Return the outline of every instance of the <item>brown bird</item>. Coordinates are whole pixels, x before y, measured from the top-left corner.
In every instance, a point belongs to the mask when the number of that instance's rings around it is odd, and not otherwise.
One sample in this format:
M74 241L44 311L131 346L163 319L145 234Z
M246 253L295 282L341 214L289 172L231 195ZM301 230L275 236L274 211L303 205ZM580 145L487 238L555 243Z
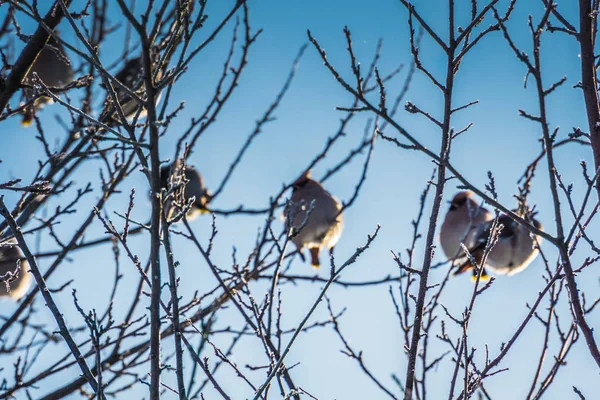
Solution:
M500 275L506 274L509 276L519 273L529 266L539 253L536 243L540 244L542 239L536 236L534 239L526 227L516 222L503 213L498 219L498 225L504 226L498 236L498 241L489 253L486 264L487 268ZM482 260L487 241L489 237L492 221L488 221L486 225L485 229L481 231L470 252L479 265ZM538 229L543 230L542 224L533 217L530 213L526 213L523 217ZM457 269L455 275L474 269L472 263L468 260Z
M19 247L13 241L0 245L0 297L9 297L17 301L26 294L31 284L31 274L29 271L29 265L27 261L23 259L23 255Z
M138 57L128 60L125 65L114 77L126 87L143 99L145 91L143 72L144 73L143 63L141 57ZM124 115L129 122L137 115L139 120L146 116L147 110L140 105L120 86L113 84L116 95ZM102 122L112 127L119 125L121 122L115 105L111 96L107 94L103 111L99 119ZM156 99L157 105L160 99L160 92ZM157 76L160 80L161 73Z
M322 185L311 177L310 169L294 182L291 200L291 210L283 212L286 219L288 212L292 217L291 224L295 231L291 239L296 246L303 261L306 259L302 253L305 246L309 248L311 256L311 263L314 268L320 268L319 256L321 249L328 248L331 253L339 240L343 229L343 217L341 213L342 205L337 199L324 189ZM314 206L309 214L310 207L314 200Z
M449 259L462 258L464 255L459 244L464 243L467 248L471 248L483 227L485 222L494 219L492 215L487 209L480 205L474 200L472 191L460 191L453 198L440 230L440 243L444 252Z
M206 206L211 197L209 191L205 188L202 177L198 171L192 166L186 164L184 169L183 159L179 159L168 165L161 167L161 187L167 191L165 199L164 207L167 211L167 218L171 218L181 211L188 200L194 197L195 199L191 207L187 212L186 216L189 222L202 213L208 212Z
M35 72L43 83L50 88L61 88L72 82L73 78L73 71L69 60L62 45L51 36L49 40L41 51L23 80L23 84L34 86L33 75ZM21 124L26 127L32 123L35 113L47 103L49 104L53 102L52 98L45 96L40 96L34 100L32 104L27 107L23 113L23 117ZM28 102L34 97L34 90L31 88L25 88L22 93Z

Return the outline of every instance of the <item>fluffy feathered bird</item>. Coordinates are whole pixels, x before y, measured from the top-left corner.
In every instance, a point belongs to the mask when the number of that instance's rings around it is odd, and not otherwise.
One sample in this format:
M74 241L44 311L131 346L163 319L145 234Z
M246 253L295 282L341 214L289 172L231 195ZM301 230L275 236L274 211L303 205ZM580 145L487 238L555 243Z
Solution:
M23 255L19 247L14 242L11 242L0 245L0 277L2 281L0 284L0 297L9 297L17 301L26 294L31 284L31 274L29 271L29 265L27 261L23 259ZM17 268L20 258L20 270Z
M300 256L304 261L303 249L308 246L311 256L311 263L314 268L320 268L320 251L325 248L329 249L331 253L339 240L343 229L343 215L341 214L342 204L327 191L323 187L320 183L311 178L311 174L308 170L294 182L290 210L283 213L285 218L292 217L290 223L295 230L292 240L298 249ZM310 207L314 200L314 206L309 213Z
M186 204L188 200L194 197L195 199L191 207L187 212L186 216L189 222L196 218L199 214L207 212L206 206L210 198L210 194L205 186L201 175L194 167L186 164L184 169L183 160L179 159L168 165L161 167L161 187L167 191L164 207L168 210L167 217L169 218L175 215L182 210L182 206Z
M51 36L49 40L41 51L23 80L23 84L34 86L33 75L35 72L43 83L50 88L61 88L72 82L73 78L73 71L69 60L62 45ZM36 111L40 109L47 103L53 103L52 98L45 96L40 96L34 100L32 104L27 107L23 113L23 118L21 122L22 126L29 126L32 122ZM25 98L28 102L34 97L34 90L30 88L24 88L23 93Z
M128 60L125 65L114 77L119 82L143 99L145 90L143 73L144 73L143 63L141 57L138 57ZM139 120L146 116L147 111L144 107L140 109L141 105L132 98L125 89L113 83L116 95L124 115L129 122L137 115ZM107 94L103 111L99 120L111 127L119 125L121 121L115 105L111 96ZM161 97L159 92L156 99L157 105Z
M539 253L538 245L540 244L542 239L537 236L532 237L530 231L524 226L514 221L507 215L503 214L498 217L498 225L502 225L503 227L498 236L498 241L489 253L485 266L497 274L502 275L506 274L510 276L518 273L524 270L536 258ZM479 235L470 251L478 265L481 263L486 245L489 236L493 221L489 221L484 229ZM455 275L471 270L473 270L473 265L468 259L456 270ZM538 229L543 230L542 224L533 217L530 213L526 213L523 217Z
M480 205L474 200L472 191L461 191L456 194L450 203L450 206L440 229L440 243L443 250L448 259L462 258L464 254L460 247L460 243L464 243L467 248L471 248L484 228L484 223L492 219L492 215L487 209Z

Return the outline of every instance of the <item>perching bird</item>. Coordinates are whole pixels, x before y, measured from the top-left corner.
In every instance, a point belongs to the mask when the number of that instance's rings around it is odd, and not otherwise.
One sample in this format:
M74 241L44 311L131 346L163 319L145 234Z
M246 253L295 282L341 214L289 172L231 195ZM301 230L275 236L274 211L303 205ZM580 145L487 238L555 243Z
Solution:
M31 283L31 274L29 271L29 265L27 261L23 259L20 262L20 271L17 267L19 263L16 261L24 257L19 247L13 241L0 245L0 297L10 297L16 301L25 295L29 288Z
M183 165L183 160L179 159L171 164L161 167L161 187L167 191L164 207L168 211L166 215L170 218L177 214L187 202L190 198L195 197L195 200L191 207L186 214L188 222L194 219L200 214L208 212L206 206L211 197L209 191L205 188L202 177L198 171L193 167L186 164L184 170Z
M486 221L493 219L492 214L485 208L477 203L473 198L473 193L469 191L461 191L456 194L450 203L450 207L441 226L440 233L440 243L443 250L447 257L451 260L464 257L464 253L461 249L460 244L464 243L467 248L471 248L482 230Z
M126 62L125 66L115 75L115 79L135 93L144 100L144 91L143 63L141 57L136 57ZM145 108L140 109L138 116L138 111L141 106L120 86L113 84L116 95L125 116L129 122L137 115L139 120L146 116L147 112ZM112 127L121 123L116 107L111 96L107 94L102 114L98 120ZM160 92L157 96L156 101L158 103L160 96Z
M61 88L72 82L73 78L73 71L69 60L62 45L51 36L49 40L37 57L23 81L23 84L34 86L33 73L36 73L43 83L50 88ZM24 126L29 126L32 122L36 111L42 108L44 104L53 102L52 98L45 96L40 96L34 100L32 104L25 109L21 123ZM23 93L25 98L28 102L34 97L34 90L30 88L24 88Z
M497 274L502 275L506 274L510 276L518 273L524 270L536 257L539 253L538 245L541 243L541 237L532 238L529 230L524 226L514 221L507 215L503 214L498 217L498 225L504 226L498 236L498 241L489 253L485 266ZM484 229L476 240L470 252L479 265L482 260L486 245L489 236L493 221L489 221ZM468 260L457 269L455 275L474 269L472 263ZM523 217L538 229L542 230L543 228L541 223L527 213Z
M291 199L292 209L283 213L286 218L288 213L293 216L291 224L295 231L292 240L298 249L301 258L305 260L302 252L305 246L309 248L311 256L311 263L314 268L320 268L319 256L321 249L327 248L332 252L340 237L343 229L343 216L340 212L342 205L337 199L324 189L322 185L311 177L310 169L294 182ZM314 200L314 207L310 213L308 212Z

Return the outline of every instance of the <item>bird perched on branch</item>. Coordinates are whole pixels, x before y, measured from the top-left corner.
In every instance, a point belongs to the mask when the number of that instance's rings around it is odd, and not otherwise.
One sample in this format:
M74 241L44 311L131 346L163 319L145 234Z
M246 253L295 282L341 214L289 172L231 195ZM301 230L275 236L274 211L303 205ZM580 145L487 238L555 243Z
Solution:
M343 228L342 204L327 191L323 187L320 183L313 179L312 180L310 170L302 174L292 185L293 189L290 207L284 211L284 216L294 230L292 240L298 250L303 261L305 261L304 255L302 254L304 247L308 247L311 255L311 263L314 268L320 268L319 253L324 248L329 248L330 254L340 238Z
M497 238L497 242L489 253L485 266L497 274L502 275L506 274L509 276L516 274L522 271L536 258L539 253L539 246L542 239L537 236L533 236L525 226L516 222L507 215L503 214L498 217L498 227L502 226ZM490 231L494 221L489 221L479 235L472 247L469 251L479 266L483 257L487 241L490 236ZM522 213L515 210L515 212L529 222L539 230L543 229L542 224L534 218L531 212ZM467 260L460 266L454 274L457 275L474 269L470 260Z
M40 78L44 85L52 89L60 89L67 85L73 81L73 70L69 59L66 54L63 46L51 35L48 41L38 55L24 79L22 83L30 86L34 86L34 72ZM52 97L43 96L38 97L25 109L21 123L25 127L29 126L32 122L36 112L40 109L47 103L53 103ZM26 101L31 101L34 97L34 88L24 88L23 94Z
M440 231L440 244L446 256L451 260L464 257L464 253L461 249L460 244L464 243L467 248L472 247L484 228L486 222L494 218L492 214L485 208L476 202L472 192L468 191L460 191L451 200L449 209L442 224Z
M161 167L161 186L166 192L164 199L164 207L167 212L167 218L171 218L181 212L190 200L194 198L192 203L186 214L188 221L195 219L199 214L208 212L206 206L210 198L210 193L205 187L202 177L198 171L192 166L185 164L182 159L177 159L175 162Z
M136 57L126 62L125 66L113 77L143 100L145 99L144 69L141 57ZM145 118L147 110L140 104L124 89L118 85L113 83L113 87L124 116L130 121L137 116L137 119ZM121 120L117 111L117 107L114 103L113 98L107 93L103 111L98 120L112 127L119 125ZM160 92L156 97L156 104L160 99ZM156 77L160 79L161 73ZM101 86L106 87L103 83Z
M31 283L31 275L28 262L24 259L21 251L14 241L0 245L0 297L9 297L15 300L19 299L25 295L29 288Z

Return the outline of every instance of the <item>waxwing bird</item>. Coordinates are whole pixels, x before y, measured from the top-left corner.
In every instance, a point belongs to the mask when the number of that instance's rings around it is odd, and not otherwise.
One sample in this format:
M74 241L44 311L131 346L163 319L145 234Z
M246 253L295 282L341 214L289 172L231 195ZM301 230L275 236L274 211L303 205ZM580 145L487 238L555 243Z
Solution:
M186 214L188 221L195 219L199 214L208 212L206 206L210 198L210 193L205 187L202 177L198 171L192 166L186 164L184 168L183 159L179 159L168 165L161 167L161 187L167 191L164 206L167 211L167 217L170 218L179 213L193 196L195 199L191 207Z
M124 67L115 75L115 79L143 99L144 97L144 90L143 63L141 57L136 57L126 62ZM145 117L147 113L145 107L138 111L141 106L120 86L113 84L116 95L125 117L130 121L138 114L138 119ZM103 112L99 119L101 121L112 127L119 125L121 121L111 96L107 94ZM160 92L156 100L158 104L160 97Z
M34 72L48 88L61 88L72 82L73 78L73 71L69 60L63 47L54 37L50 36L49 40L41 51L23 80L23 84L34 86L33 76ZM24 126L29 126L32 122L36 111L40 109L47 103L53 103L52 98L45 96L40 96L34 100L32 104L25 109L21 123ZM25 88L22 93L27 101L31 100L34 96L34 90L31 88Z
M311 256L311 263L314 268L320 268L319 256L321 249L327 248L332 252L340 237L343 229L343 217L341 213L342 205L337 199L324 189L322 185L311 177L310 169L294 182L290 209L284 212L285 218L291 217L291 226L295 228L292 240L298 249L302 259L306 260L302 252L305 246L309 248ZM313 203L312 211L309 211Z
M461 191L456 194L450 203L450 207L441 226L440 233L440 243L445 255L451 260L464 257L464 253L461 249L460 244L464 243L467 248L471 248L475 240L484 228L484 223L494 218L492 214L485 208L477 203L473 197L473 193L469 191Z
M486 267L497 274L502 275L506 274L509 276L516 274L522 271L536 258L539 253L539 245L542 239L537 236L533 237L528 229L524 226L514 221L507 215L503 214L498 217L498 224L503 226L498 236L497 242L490 252L487 258ZM486 223L486 227L480 234L470 252L479 265L483 257L484 252L493 221ZM474 269L472 263L468 260L455 271L455 275ZM534 226L542 231L542 224L533 217L530 213L526 213L523 217Z
M0 297L9 297L17 301L26 294L31 284L31 275L28 262L24 259L21 251L14 241L0 245Z

